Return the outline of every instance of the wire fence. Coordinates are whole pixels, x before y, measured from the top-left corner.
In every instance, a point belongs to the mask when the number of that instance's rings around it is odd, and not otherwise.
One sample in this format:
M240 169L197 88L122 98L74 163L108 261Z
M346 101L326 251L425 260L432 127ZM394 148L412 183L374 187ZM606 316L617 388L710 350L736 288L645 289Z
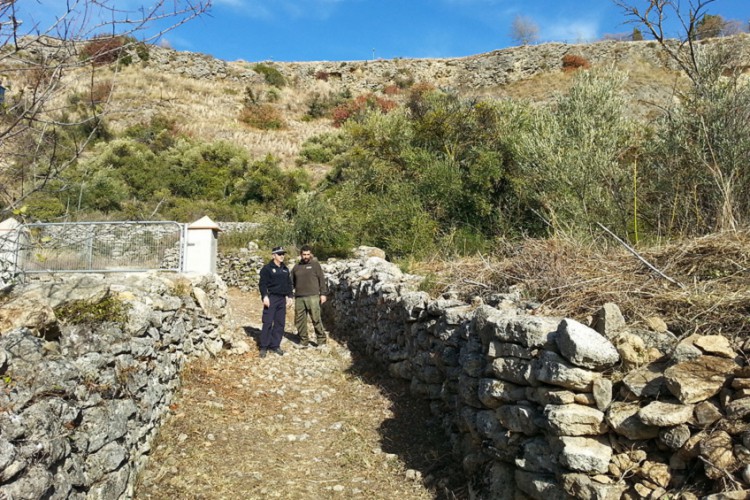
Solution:
M26 224L19 229L15 253L16 271L22 274L61 272L139 272L157 270L179 272L182 268L184 257L185 225L175 222L89 222L85 223L48 223Z

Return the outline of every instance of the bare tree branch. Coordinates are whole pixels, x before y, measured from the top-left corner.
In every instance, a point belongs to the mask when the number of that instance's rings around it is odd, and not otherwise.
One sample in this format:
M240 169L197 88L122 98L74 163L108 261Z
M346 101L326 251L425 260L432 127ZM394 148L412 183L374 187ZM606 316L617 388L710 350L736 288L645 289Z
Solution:
M0 0L0 82L7 90L4 103L0 103L0 217L20 207L29 196L46 188L71 166L103 131L103 124L111 105L111 93L117 74L117 66L120 59L140 45L157 40L170 31L207 12L213 0L157 0L147 6L131 9L123 8L122 3L115 0L72 0L43 3L46 9L60 9L48 17L51 21L44 25L39 20L19 18L32 12L21 12L21 3L13 0ZM84 71L89 71L87 89L83 92L74 87L76 79L80 83ZM116 68L114 72L100 70L100 66Z

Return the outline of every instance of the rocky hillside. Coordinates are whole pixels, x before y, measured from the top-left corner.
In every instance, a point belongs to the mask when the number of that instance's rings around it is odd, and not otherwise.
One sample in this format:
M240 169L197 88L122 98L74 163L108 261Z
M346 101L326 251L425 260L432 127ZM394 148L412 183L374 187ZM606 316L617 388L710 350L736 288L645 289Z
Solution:
M630 42L604 41L590 44L572 45L557 43L510 48L463 58L443 59L401 59L333 62L329 61L289 63L270 62L224 61L200 54L149 46L147 61L133 53L133 64L120 69L115 76L113 68L100 70L97 78L114 80L113 111L109 122L117 129L157 114L175 117L185 133L210 140L225 140L239 144L258 157L269 153L281 158L286 165L292 165L301 145L310 136L334 130L329 118L312 118L308 115L312 99L346 95L354 97L369 92L398 102L413 84L426 83L470 97L526 99L543 103L569 87L574 71L563 67L563 58L572 56L578 64L619 69L628 75L625 90L635 116L650 120L673 98L674 88L682 81L679 73L656 43L652 41ZM280 113L283 123L278 130L259 130L242 123L239 118L248 90L260 101L268 104ZM271 68L283 76L285 84L277 88L267 84L268 78L257 69L259 64L265 69ZM749 43L750 35L740 35L711 43Z

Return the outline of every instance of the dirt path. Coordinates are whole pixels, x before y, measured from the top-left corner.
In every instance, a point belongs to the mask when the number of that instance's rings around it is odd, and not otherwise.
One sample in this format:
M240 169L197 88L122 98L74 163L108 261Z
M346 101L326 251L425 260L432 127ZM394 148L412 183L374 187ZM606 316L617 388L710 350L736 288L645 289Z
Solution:
M173 413L153 447L149 465L140 477L136 499L303 498L455 498L464 496L453 471L449 444L424 403L410 400L407 387L383 375L381 369L355 357L334 338L327 349L296 350L294 335L287 336L281 344L287 354L259 359L255 342L260 326L258 296L230 290L230 304L235 322L250 336L251 352L240 356L221 355L218 359L194 362L185 372L184 384L172 408Z

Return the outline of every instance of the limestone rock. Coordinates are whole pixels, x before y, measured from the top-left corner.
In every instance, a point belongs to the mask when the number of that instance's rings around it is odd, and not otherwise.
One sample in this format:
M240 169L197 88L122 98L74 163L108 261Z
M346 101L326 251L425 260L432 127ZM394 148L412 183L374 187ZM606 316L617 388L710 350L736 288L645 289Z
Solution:
M494 340L505 343L515 343L527 348L550 348L554 346L554 339L556 335L560 319L537 316L520 316L514 312L505 310L500 311L485 304L476 309L474 318L476 330L482 340L483 345L487 346Z
M57 319L53 310L47 302L38 297L20 296L2 305L0 309L0 334L19 328L26 328L45 336L48 331L55 331L57 328Z
M529 436L537 434L539 430L535 422L540 416L535 408L528 405L502 405L496 411L499 422L507 429L514 432L519 432Z
M515 459L516 466L523 470L530 472L549 473L556 474L560 470L557 458L557 453L554 452L549 442L545 438L540 437L530 439L524 442L521 448L521 455Z
M478 390L478 396L480 401L486 406L490 408L496 408L502 404L517 401L525 398L525 391L523 387L512 383L494 379L487 378L479 379Z
M601 377L601 374L573 366L554 352L544 351L534 362L533 369L534 379L538 381L578 391L590 391L594 380Z
M552 430L556 434L560 436L587 436L603 434L606 430L606 425L604 422L604 413L596 409L586 406L574 404L566 405L548 405L545 409L545 415Z
M636 367L647 363L651 360L649 352L644 341L638 336L628 333L622 333L614 337L613 341L620 357L626 367Z
M572 319L564 319L559 326L556 341L562 355L573 364L581 367L598 370L611 366L619 360L619 355L613 344L606 338L594 330Z
M719 335L711 335L707 336L701 336L695 339L694 344L704 352L710 355L715 355L731 359L735 358L737 354L731 346L729 341L726 337Z
M723 415L719 408L712 401L704 401L696 404L694 411L695 425L704 428L712 425L724 416Z
M691 435L690 429L687 425L683 424L674 427L662 429L659 430L659 441L672 450L676 450L680 448L690 439Z
M359 259L363 262L365 262L372 257L376 257L385 260L386 256L385 252L377 247L364 246L360 246L352 250L352 255L354 259Z
M531 361L517 358L495 358L491 365L493 374L499 379L520 385L536 385L535 373L532 369L532 365Z
M594 314L592 328L608 339L614 338L616 334L622 331L626 325L624 318L618 306L613 303L606 303Z
M574 498L582 500L620 500L623 494L628 487L624 482L612 484L604 484L593 480L587 474L574 473L572 474L564 474L562 477L562 485L565 491Z
M738 465L737 460L733 453L732 446L732 439L730 435L723 431L716 431L708 436L700 442L698 449L701 457L705 458L705 474L711 479L717 479L724 477L725 471L733 471Z
M594 400L598 409L602 411L605 411L612 401L613 392L613 385L611 380L602 378L594 380L592 387L592 391Z
M624 386L637 397L655 397L666 392L665 380L663 375L666 365L661 363L650 363L650 364L630 372L624 377L623 382Z
M739 367L735 362L727 359L713 356L702 356L694 360L679 363L667 369L664 373L667 389L684 404L695 403L705 400L718 393L726 381Z
M681 340L675 347L671 353L670 357L672 361L678 363L693 360L703 355L703 352L694 344L695 336L690 336Z
M750 415L750 397L746 397L744 398L735 400L729 403L725 408L727 415L730 419L743 419L749 415Z
M492 340L488 347L487 356L491 358L504 357L514 357L524 359L532 359L532 350L518 344L503 342L496 340Z
M669 470L669 465L652 461L645 460L637 470L637 475L662 488L667 488L671 480L671 474Z
M607 412L607 421L614 431L632 440L650 439L658 436L658 427L648 425L642 422L638 416L639 408L639 404L618 402L614 402L610 406Z
M560 463L573 471L589 473L606 473L612 456L612 448L608 445L599 440L585 437L569 437L565 436L560 438L562 449L560 456Z
M567 500L567 495L563 489L559 486L554 475L527 472L520 470L516 470L514 476L516 485L518 489L533 499L538 500Z
M645 319L645 321L649 328L658 333L664 333L668 331L668 327L662 318L656 316L652 316Z
M686 423L690 420L693 415L694 405L686 405L657 401L653 401L638 411L638 416L643 423L647 425L662 427L670 427Z

